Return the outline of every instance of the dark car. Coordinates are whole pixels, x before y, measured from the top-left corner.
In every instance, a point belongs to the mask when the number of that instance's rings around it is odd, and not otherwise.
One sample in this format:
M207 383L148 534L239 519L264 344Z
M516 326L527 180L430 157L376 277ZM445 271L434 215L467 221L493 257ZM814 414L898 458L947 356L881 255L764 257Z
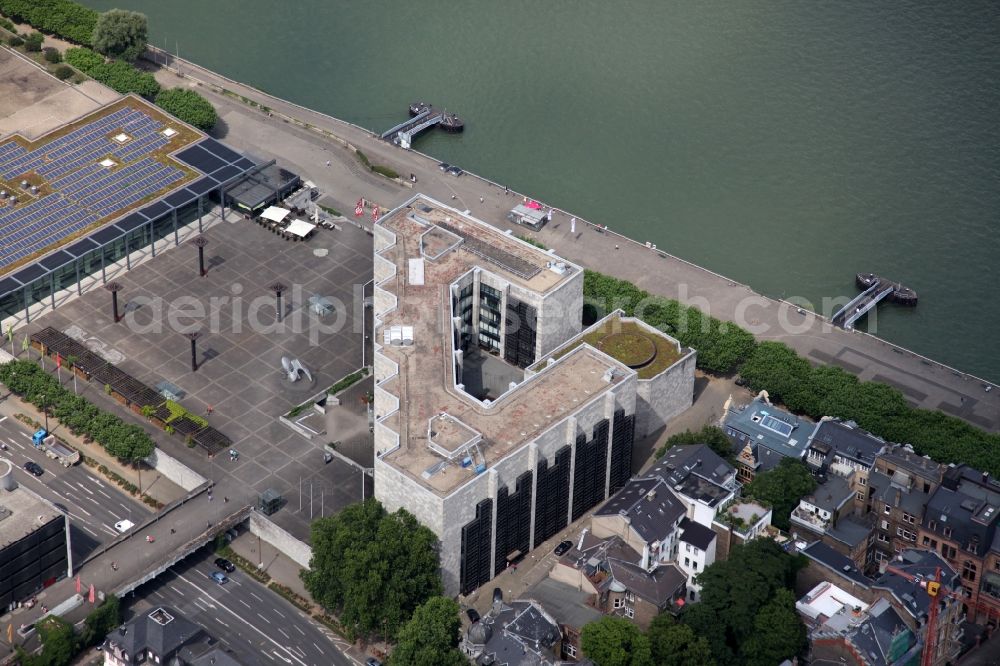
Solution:
M566 540L561 542L555 547L554 552L556 556L561 556L567 552L572 546L572 541Z
M480 619L480 614L474 608L470 608L465 611L471 623L477 623Z
M457 176L455 177L461 176L464 172L460 167L456 166L451 166L446 170L450 175Z
M445 162L441 162L438 166L442 171L448 171L451 167L450 163Z
M382 662L378 659L374 657L368 657L366 661L366 666L382 666Z
M219 557L214 562L218 568L226 572L231 573L235 570L235 566L232 562L227 559Z
M44 469L36 463L32 461L29 461L24 464L24 469L36 477L40 476L44 473Z

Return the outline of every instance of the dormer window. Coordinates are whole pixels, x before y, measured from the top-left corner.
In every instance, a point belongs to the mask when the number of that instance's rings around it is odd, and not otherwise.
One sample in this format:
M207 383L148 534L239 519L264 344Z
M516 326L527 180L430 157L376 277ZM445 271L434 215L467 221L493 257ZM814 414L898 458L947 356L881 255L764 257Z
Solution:
M950 526L945 526L943 529L943 535L950 538L952 534L952 530Z

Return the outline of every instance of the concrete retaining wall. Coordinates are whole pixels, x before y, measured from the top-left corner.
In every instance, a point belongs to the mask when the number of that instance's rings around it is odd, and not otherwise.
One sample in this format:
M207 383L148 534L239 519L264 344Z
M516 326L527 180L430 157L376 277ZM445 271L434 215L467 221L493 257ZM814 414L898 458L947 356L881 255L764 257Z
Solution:
M264 515L257 511L252 511L249 517L250 532L273 546L304 568L308 568L313 554L310 546L294 537L289 533L272 522Z
M185 465L178 460L168 455L157 447L152 454L144 461L171 481L187 491L191 491L205 483L207 479Z

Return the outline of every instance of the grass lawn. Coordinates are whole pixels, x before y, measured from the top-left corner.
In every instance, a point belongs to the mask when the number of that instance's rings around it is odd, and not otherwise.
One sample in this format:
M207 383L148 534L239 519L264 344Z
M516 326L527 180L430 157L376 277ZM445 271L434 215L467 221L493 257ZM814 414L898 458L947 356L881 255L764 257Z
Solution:
M636 368L640 379L648 379L658 374L676 362L681 356L673 343L664 337L650 333L644 328L633 322L623 322L618 318L612 318L599 327L591 331L552 357L557 359L573 350L583 342L587 343L629 366L646 364Z

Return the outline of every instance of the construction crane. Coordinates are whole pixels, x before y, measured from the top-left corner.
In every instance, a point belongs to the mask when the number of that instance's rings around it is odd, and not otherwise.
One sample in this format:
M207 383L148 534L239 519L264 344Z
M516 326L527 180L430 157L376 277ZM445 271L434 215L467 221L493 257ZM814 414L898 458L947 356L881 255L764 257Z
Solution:
M937 640L937 624L939 609L938 597L946 597L961 599L963 595L962 590L952 590L942 586L941 573L941 566L936 567L936 572L933 580L927 580L921 576L917 576L890 565L886 567L885 572L894 574L916 584L925 590L930 599L924 644L925 646L921 661L921 666L933 666Z

